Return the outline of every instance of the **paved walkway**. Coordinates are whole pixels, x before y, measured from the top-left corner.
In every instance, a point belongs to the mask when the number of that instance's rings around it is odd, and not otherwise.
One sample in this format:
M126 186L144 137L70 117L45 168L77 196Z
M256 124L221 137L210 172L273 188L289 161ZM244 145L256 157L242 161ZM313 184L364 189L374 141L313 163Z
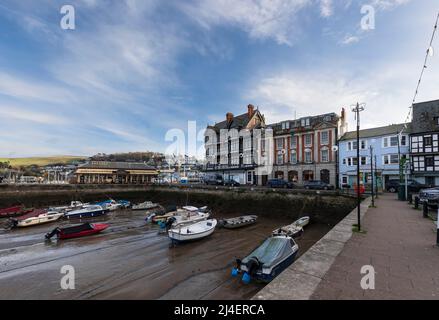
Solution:
M381 196L376 204L377 208L369 209L363 220L363 228L367 231L366 235L355 233L348 241L312 295L310 299L439 299L439 248L434 245L436 241L436 226L430 219L424 219L421 211L416 211L404 202L395 200L395 195L386 194ZM360 285L361 277L360 270L363 265L372 265L375 269L375 290L363 290Z

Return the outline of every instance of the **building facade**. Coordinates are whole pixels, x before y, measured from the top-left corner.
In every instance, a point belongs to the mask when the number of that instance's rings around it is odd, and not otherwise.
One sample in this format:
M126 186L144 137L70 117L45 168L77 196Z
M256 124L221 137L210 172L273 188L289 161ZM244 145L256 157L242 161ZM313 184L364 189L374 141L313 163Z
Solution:
M232 179L242 184L255 185L262 184L262 177L258 176L256 171L257 165L255 157L258 147L255 137L255 129L262 131L266 126L264 116L251 103L247 108L247 112L238 116L234 116L231 112L227 113L225 120L212 126L207 126L205 133L206 167L206 175L219 175L225 180Z
M306 117L295 120L285 121L268 126L273 129L274 149L274 168L271 177L278 178L301 184L306 181L313 180L321 180L336 186L338 174L337 169L337 141L340 136L343 135L347 127L345 116L345 110L343 109L340 116L335 113L331 113L315 116Z
M421 183L429 185L439 185L439 100L413 104L413 111L412 130L410 136L410 144L411 148L410 152L412 177Z
M376 174L375 182L380 187L385 188L386 182L395 179L400 180L400 159L409 158L409 140L410 124L398 124L364 130L360 130L360 178L363 184L371 184L371 161L373 161L374 170ZM339 156L340 186L346 185L355 186L357 182L357 131L351 131L342 136L339 142ZM372 147L372 152L373 158L371 158L371 152L370 147Z
M157 179L159 173L156 169L143 163L123 162L92 161L78 167L75 173L74 183L83 184L147 184L153 182Z

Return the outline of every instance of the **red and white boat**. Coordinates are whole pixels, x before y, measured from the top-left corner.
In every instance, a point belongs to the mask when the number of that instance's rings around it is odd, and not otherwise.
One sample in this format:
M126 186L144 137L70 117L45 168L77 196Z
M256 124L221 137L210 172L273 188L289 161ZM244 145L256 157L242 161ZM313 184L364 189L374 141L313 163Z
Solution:
M17 205L19 206L15 206L7 208L0 209L0 218L4 217L8 217L15 216L28 213L32 211L34 209L23 209L25 208L21 205Z
M46 234L46 239L49 239L56 235L59 240L68 239L81 237L96 234L108 228L109 226L108 224L100 223L85 223L83 224L56 228L49 233Z

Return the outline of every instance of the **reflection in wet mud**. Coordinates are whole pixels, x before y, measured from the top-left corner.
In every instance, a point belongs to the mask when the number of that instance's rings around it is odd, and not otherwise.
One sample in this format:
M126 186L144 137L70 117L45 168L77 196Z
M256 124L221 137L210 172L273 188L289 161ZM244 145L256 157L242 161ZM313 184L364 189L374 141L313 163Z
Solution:
M79 222L65 220L55 223L8 231L0 229L0 299L236 299L249 299L264 286L259 283L243 284L237 279L230 276L231 268L236 258L245 256L265 239L275 228L293 222L282 218L270 219L266 217L260 217L257 224L236 230L218 229L209 237L199 241L172 247L166 235L159 235L157 226L144 224L145 212L126 210L118 210L106 216L85 220L91 222L107 222L111 226L102 233L94 236L62 241L45 241L44 235L56 226ZM309 224L302 238L297 241L300 247L300 255L329 231L330 226L319 224ZM60 288L61 267L68 264L75 268L76 280L76 290L64 290ZM240 215L236 213L220 217L230 217Z

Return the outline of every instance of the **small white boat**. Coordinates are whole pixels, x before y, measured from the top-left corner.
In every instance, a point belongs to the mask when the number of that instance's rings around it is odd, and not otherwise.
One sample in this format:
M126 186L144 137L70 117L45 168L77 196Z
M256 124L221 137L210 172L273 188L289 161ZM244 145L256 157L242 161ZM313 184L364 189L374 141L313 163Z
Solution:
M85 205L88 205L88 203L85 204L80 201L71 201L70 205L66 206L62 206L54 207L49 208L49 211L58 212L66 212L81 208Z
M49 211L39 214L38 216L30 217L25 219L19 220L14 220L14 226L19 227L27 227L55 221L64 216L64 213L62 212Z
M238 228L250 225L256 223L258 216L254 215L250 215L246 216L241 216L239 217L226 219L220 220L219 225L220 225L225 228L232 229Z
M196 240L204 238L212 234L214 231L217 224L217 219L207 219L209 220L202 221L189 225L177 228L173 228L168 231L168 235L172 242L183 242Z
M299 227L303 227L302 228L308 225L310 221L310 217L309 216L306 216L302 217L297 220L292 224Z
M291 224L277 229L272 232L273 235L285 235L289 236L293 238L296 238L303 234L304 230L304 227L308 225L310 220L310 217L306 216L297 220Z
M174 228L195 223L198 222L206 220L209 218L210 214L209 212L200 212L198 208L190 206L186 206L179 209L178 209L174 215L170 218L167 220L172 221L172 223L171 227Z
M145 202L135 205L132 206L132 210L149 210L155 208L156 208L160 205L159 204L151 202L152 201L145 201Z

